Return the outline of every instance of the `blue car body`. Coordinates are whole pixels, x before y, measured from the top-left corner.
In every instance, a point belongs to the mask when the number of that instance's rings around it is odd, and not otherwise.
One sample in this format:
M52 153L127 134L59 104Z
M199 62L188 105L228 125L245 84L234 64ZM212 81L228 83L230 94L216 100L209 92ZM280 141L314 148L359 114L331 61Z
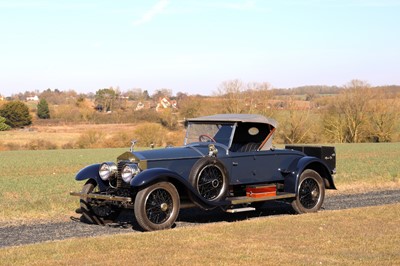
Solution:
M111 205L115 208L131 208L138 212L143 212L144 217L136 217L145 230L167 229L171 222L164 226L156 226L164 223L147 218L154 214L148 209L141 210L136 201L140 192L150 190L144 199L144 205L155 192L166 192L175 198L175 188L178 194L179 206L195 206L207 209L219 207L226 211L239 210L253 210L252 205L269 200L297 201L300 206L299 212L316 211L322 203L325 189L335 189L333 175L336 171L336 156L334 147L324 146L288 146L284 149L275 149L272 145L272 140L277 124L275 120L259 115L223 114L186 120L187 132L184 145L179 147L126 152L119 156L116 163L95 164L85 167L76 176L76 180L91 180L99 189L94 193L70 193L77 196L98 206ZM301 203L301 196L316 200L319 206L307 208L303 206L310 203ZM168 183L168 187L155 189L159 183ZM263 194L263 189L272 189L272 195ZM260 194L252 194L252 189ZM303 180L307 180L304 185L300 184ZM123 182L122 176L127 177Z

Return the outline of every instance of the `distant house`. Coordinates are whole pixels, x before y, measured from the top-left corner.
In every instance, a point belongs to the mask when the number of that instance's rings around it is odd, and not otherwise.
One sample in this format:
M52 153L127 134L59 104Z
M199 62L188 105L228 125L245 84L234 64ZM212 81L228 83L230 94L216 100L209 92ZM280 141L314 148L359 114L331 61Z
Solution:
M27 101L39 101L39 98L36 94L35 96L29 97L26 98Z
M156 111L158 112L164 109L170 108L177 109L177 104L175 100L170 100L166 97L162 97L164 98L159 98L159 100L156 107Z
M0 101L4 101L4 98L1 94L0 97Z

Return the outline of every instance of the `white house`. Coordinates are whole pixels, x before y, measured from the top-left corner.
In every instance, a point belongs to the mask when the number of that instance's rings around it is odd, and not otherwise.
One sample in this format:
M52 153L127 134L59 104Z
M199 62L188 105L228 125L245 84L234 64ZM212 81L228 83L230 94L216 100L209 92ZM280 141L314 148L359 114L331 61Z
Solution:
M37 95L36 95L32 97L27 97L26 100L29 101L39 101L39 99Z

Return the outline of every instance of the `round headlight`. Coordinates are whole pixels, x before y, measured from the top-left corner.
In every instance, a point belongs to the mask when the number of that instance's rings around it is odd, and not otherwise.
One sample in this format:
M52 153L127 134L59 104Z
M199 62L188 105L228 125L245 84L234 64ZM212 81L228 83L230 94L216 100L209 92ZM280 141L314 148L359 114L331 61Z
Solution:
M109 180L112 175L116 175L115 174L117 171L117 166L115 163L111 162L105 162L100 166L99 171L100 178L104 181Z
M135 175L139 173L140 171L140 170L137 164L128 164L123 167L121 172L121 176L124 181L124 182L129 183Z

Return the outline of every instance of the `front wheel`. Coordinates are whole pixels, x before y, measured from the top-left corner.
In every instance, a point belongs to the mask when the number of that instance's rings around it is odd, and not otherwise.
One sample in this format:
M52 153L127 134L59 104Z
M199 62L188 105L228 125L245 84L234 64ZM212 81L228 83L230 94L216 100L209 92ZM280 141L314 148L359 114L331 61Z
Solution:
M179 195L174 185L168 182L159 182L148 187L138 192L135 200L134 209L135 216L138 223L144 230L149 231L167 229L172 227L178 217L180 206L180 202Z
M96 204L89 198L82 197L80 200L80 210L82 214L82 218L83 222L95 224L102 225L113 222L117 218L120 213L120 209L110 205L102 205ZM82 193L87 194L96 192L98 188L97 184L94 180L90 179L85 184L82 189Z
M301 175L299 180L298 191L295 199L292 203L293 210L298 213L306 213L317 212L321 207L323 203L325 194L325 189L323 180L319 174L313 170L307 169Z

